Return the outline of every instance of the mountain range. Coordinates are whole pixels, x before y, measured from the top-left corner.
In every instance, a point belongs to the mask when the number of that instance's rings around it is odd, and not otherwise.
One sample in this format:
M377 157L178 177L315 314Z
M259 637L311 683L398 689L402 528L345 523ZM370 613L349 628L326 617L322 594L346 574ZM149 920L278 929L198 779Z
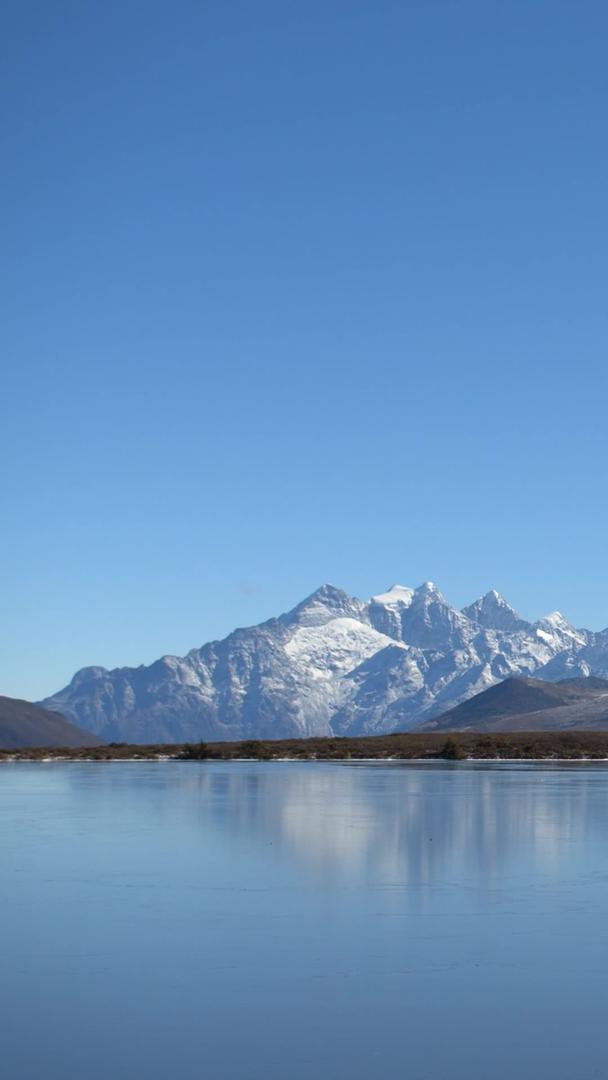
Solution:
M521 618L495 590L460 611L449 604L432 582L414 589L398 585L364 602L331 585L323 586L287 613L192 650L185 657L165 656L148 666L116 668L88 667L77 672L68 686L41 702L45 708L62 713L83 728L109 741L156 742L374 734L411 730L511 676L530 676L554 682L586 675L608 676L608 629L599 633L573 628L558 611L531 623Z

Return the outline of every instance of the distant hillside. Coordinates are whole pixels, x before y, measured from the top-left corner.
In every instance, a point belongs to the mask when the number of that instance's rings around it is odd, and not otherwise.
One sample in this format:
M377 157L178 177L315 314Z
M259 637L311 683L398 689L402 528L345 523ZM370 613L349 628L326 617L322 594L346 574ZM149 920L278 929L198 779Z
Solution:
M552 683L532 678L513 677L494 686L422 725L419 731L467 731L486 732L509 731L555 731L572 729L585 730L608 730L608 680L593 677L579 678Z
M81 729L57 712L52 712L24 700L0 696L0 749L13 749L33 747L83 747L96 746L103 742L99 737Z

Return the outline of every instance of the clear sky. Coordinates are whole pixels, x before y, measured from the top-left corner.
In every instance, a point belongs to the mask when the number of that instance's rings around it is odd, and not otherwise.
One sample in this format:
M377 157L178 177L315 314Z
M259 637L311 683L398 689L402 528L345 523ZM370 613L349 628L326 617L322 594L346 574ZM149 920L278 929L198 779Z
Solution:
M601 0L457 0L144 0L4 0L2 20L2 379L0 555L3 581L0 692L35 698L59 689L83 664L135 664L190 648L286 609L326 580L364 597L399 582L415 585L430 577L459 606L495 586L528 618L559 607L574 623L598 629L608 624L607 532L608 6Z

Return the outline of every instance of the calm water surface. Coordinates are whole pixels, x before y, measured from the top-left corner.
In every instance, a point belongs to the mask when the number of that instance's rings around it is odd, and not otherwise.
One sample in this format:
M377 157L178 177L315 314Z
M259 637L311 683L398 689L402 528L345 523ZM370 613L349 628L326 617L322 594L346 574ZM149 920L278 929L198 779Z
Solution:
M516 1080L585 1080L608 1075L608 769L604 766L196 763L50 764L0 766L1 940L0 1011L3 1080L158 1080L339 1080Z

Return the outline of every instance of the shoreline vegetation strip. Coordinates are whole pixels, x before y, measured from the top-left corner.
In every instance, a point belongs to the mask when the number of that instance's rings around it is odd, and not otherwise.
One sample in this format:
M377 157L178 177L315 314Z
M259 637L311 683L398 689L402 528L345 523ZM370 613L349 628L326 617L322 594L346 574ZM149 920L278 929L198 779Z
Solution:
M436 760L520 760L599 761L608 759L608 731L545 731L541 732L494 732L490 733L456 732L409 733L353 738L334 737L279 740L250 740L235 742L197 742L182 744L152 744L144 745L113 742L94 747L44 747L0 748L0 762L65 760L73 761L168 760L176 761L229 760L363 761Z

